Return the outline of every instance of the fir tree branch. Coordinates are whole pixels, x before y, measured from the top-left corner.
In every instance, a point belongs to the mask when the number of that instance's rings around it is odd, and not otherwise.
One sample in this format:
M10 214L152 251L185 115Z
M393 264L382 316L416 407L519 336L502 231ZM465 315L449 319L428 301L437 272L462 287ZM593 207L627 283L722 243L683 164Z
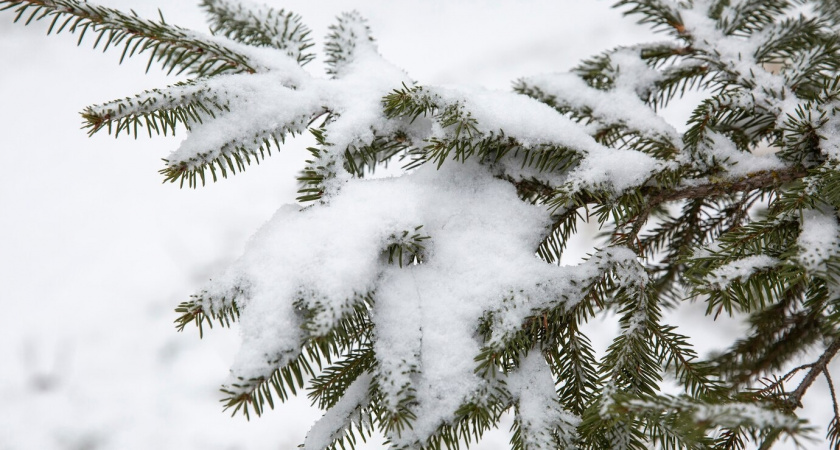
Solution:
M192 32L167 23L162 19L158 22L143 19L134 14L127 14L120 11L77 0L0 0L0 11L16 8L15 22L19 21L28 13L27 24L34 20L53 18L48 32L57 34L66 29L71 33L78 33L80 45L88 30L97 35L93 48L103 43L103 52L112 46L123 46L120 63L127 57L149 52L148 70L154 62L160 63L163 69L169 72L184 73L200 77L215 75L224 72L241 72L254 73L258 68L244 55Z
M302 346L292 358L286 358L288 363L280 366L279 361L268 361L269 366L274 366L267 373L255 378L237 377L237 381L221 389L227 396L222 400L225 410L232 409L232 416L241 410L248 419L252 409L258 416L263 414L266 403L273 410L275 394L283 403L305 386L305 379L316 379L316 369L321 370L334 359L360 358L362 365L354 365L355 371L349 372L331 367L321 374L325 377L340 377L329 385L329 389L319 391L317 399L325 404L333 404L342 396L353 380L372 367L373 362L368 359L372 354L369 350L370 334L373 326L367 314L373 298L370 294L356 296L348 311L344 313L333 327L321 333L311 323L304 323L302 329L307 333ZM301 305L309 322L317 315L317 311L307 310ZM319 387L327 380L322 377L319 381ZM336 367L340 368L342 364L338 363Z
M831 396L834 415L833 419L830 421L826 436L831 446L835 449L840 443L840 405L838 405L838 399L834 383L827 367L824 367L823 372L827 382Z
M264 5L244 4L236 0L202 0L201 5L210 16L213 33L220 33L226 37L248 45L272 47L283 51L303 66L315 58L314 54L305 52L314 45L309 35L312 31L302 23L299 15L281 9L277 10Z
M262 131L251 138L250 142L237 139L224 143L219 149L211 149L206 153L201 153L184 160L164 160L167 166L158 172L164 176L164 183L168 182L172 183L179 182L182 188L185 184L192 188L205 185L207 180L206 173L208 169L214 183L220 178L228 178L228 173L233 174L244 171L252 162L258 163L271 155L272 143L275 149L279 150L280 144L285 142L285 137L288 133L294 137L296 129L282 129L276 130Z
M702 198L711 198L731 194L737 192L747 192L759 189L768 189L777 187L808 175L808 171L801 167L792 167L777 171L764 171L756 173L735 181L729 181L713 182L696 186L668 191L661 191L652 195L648 204L654 206L667 202L687 199Z
M205 323L212 329L214 320L220 325L224 327L228 327L239 318L240 311L236 300L239 296L244 295L243 289L238 287L231 290L230 298L223 298L215 300L209 297L206 292L191 296L192 299L186 302L182 302L174 311L181 314L175 321L176 328L180 333L190 322L195 322L195 325L199 328L200 338L203 338L203 326Z
M165 89L153 89L131 97L88 107L81 113L85 122L83 128L87 128L89 137L104 129L116 137L123 132L136 138L140 129L145 128L151 138L153 130L158 135L174 135L177 125L183 125L189 132L192 124L203 123L203 117L215 118L217 114L230 111L225 95L202 83L192 81L176 84Z
M343 75L344 68L360 55L374 48L373 38L365 19L356 11L344 13L338 17L338 23L330 26L330 30L325 43L327 73L336 77Z
M641 206L630 214L626 223L633 223L634 228L637 232L640 228L637 222L644 222L652 211L666 203L683 200L700 199L712 199L740 192L750 192L756 190L766 190L779 187L787 183L803 178L810 173L805 169L797 166L777 171L764 171L749 175L734 181L715 181L682 188L673 189L653 187L642 187L639 191L640 195L645 199ZM583 198L583 202L589 203L589 199Z
M333 365L324 369L319 375L311 380L308 395L313 404L317 403L319 408L325 410L330 408L338 402L347 388L363 373L368 372L373 368L376 362L374 353L370 345L357 350L353 350Z
M678 36L683 36L686 30L680 12L673 7L673 3L659 0L622 0L615 3L613 7L618 8L626 6L630 8L623 14L628 15L640 15L639 23L643 23L652 24L653 28L663 30L674 33Z
M725 9L725 14L722 14L718 22L722 24L723 32L728 35L738 34L743 35L754 33L773 21L776 17L782 14L788 9L793 6L793 2L786 0L765 0L757 1L753 0L736 3L731 7Z

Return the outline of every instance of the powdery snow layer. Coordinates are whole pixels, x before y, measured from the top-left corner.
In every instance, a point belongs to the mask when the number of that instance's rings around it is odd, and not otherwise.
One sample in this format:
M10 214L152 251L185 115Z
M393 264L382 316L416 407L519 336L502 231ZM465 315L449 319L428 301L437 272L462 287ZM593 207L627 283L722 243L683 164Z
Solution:
M221 278L206 289L218 309L231 292L243 292L236 300L240 309L243 343L232 368L231 386L239 379L267 378L275 368L287 364L298 355L306 332L315 337L328 333L362 296L372 295L373 347L378 363L379 383L387 408L397 411L409 394L413 397L411 411L417 418L410 429L390 438L395 442L408 445L425 440L442 424L451 422L458 407L478 394L488 383L477 375L475 358L485 343L476 331L481 318L493 311L493 334L489 344L499 344L518 330L529 315L546 309L576 303L582 295L581 286L598 277L615 263L635 264L635 255L629 249L608 249L580 266L563 267L547 264L536 257L535 250L551 224L546 209L521 202L511 184L494 177L488 167L470 160L436 167L427 164L412 173L393 178L348 181L326 202L300 211L294 206L284 207L252 238L242 258ZM390 262L384 252L405 230L426 236L420 264L410 262L406 267ZM299 322L297 308L305 308L314 314L305 322ZM321 428L336 430L341 427L318 424L315 433L322 436ZM525 391L526 406L536 397Z
M338 438L342 437L342 433L351 425L359 427L370 427L363 420L360 409L367 399L372 377L368 372L359 376L347 389L341 399L316 422L307 434L304 445L304 450L320 450L327 447Z
M584 152L593 151L604 147L593 140L579 124L560 114L547 105L528 97L509 92L472 88L448 88L439 87L431 89L433 93L441 98L445 104L459 103L476 120L478 129L485 134L504 132L507 136L515 137L525 148L542 144L550 144L566 146Z
M552 96L558 104L575 110L587 110L593 118L605 124L621 124L640 132L643 136L651 138L664 137L676 143L680 141L680 137L675 128L669 124L649 106L641 100L635 90L625 89L616 89L609 91L598 90L587 85L579 76L567 73L536 76L525 79L524 83L537 86L545 95Z
M522 438L525 448L552 448L556 446L554 437L555 431L564 444L571 445L577 433L576 428L580 421L578 417L564 411L556 396L554 378L542 355L539 351L535 350L523 358L517 371L510 374L506 379L509 388L517 399L517 419L522 432Z
M799 261L808 271L816 273L825 272L827 260L840 254L840 226L835 215L813 210L805 214L800 235L797 242L800 249L798 257Z
M549 177L553 185L567 184L572 190L585 188L604 189L620 192L631 187L641 185L656 172L672 166L669 162L660 161L638 150L609 148L596 142L582 125L559 113L547 105L534 99L517 94L479 89L452 89L435 87L427 89L448 105L456 104L463 107L464 113L476 121L475 126L483 135L500 134L514 138L525 148L548 145L571 149L583 156L581 162L564 175L541 173L540 178ZM431 133L445 133L447 129L440 129Z
M710 284L723 287L730 283L737 281L743 281L758 270L778 265L780 260L766 255L755 255L733 261L715 270L706 278Z
M403 387L411 383L418 403L413 434L402 437L408 440L423 439L456 410L483 382L474 374L475 358L482 344L475 331L479 320L487 311L503 309L503 302L516 299L520 307L511 309L512 319L499 321L501 335L516 329L529 312L557 304L562 294L576 299L577 289L568 280L579 280L594 273L591 265L569 268L552 266L538 259L533 252L548 228L548 214L544 209L521 202L510 184L492 177L485 167L470 163L444 165L440 170L425 166L414 173L396 178L348 182L330 202L298 212L294 207L283 208L252 238L244 255L221 280L214 282L207 292L221 298L233 286L242 287L247 294L239 301L244 342L231 372L245 378L267 376L266 354L284 364L294 357L301 346L300 324L292 323L294 304L299 298L307 308L319 311L308 326L315 334L327 332L352 305L357 295L375 292L371 315L375 326L374 348L387 397L396 409ZM388 263L383 253L393 236L422 225L418 232L428 236L422 264L403 267Z
M700 145L700 149L703 153L704 158L712 159L725 167L728 175L733 178L744 177L756 172L779 170L786 168L786 164L772 152L761 154L742 151L738 149L733 141L720 133L708 132L709 141Z

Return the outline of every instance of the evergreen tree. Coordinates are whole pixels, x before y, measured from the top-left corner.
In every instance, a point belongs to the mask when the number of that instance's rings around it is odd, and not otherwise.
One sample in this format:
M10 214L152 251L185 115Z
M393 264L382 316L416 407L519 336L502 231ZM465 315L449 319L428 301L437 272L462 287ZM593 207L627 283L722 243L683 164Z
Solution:
M767 449L784 437L802 438L812 431L798 415L802 398L819 377L834 390L828 364L840 349L840 117L840 15L835 3L773 0L618 1L617 6L664 35L662 42L612 49L583 62L571 72L518 80L512 93L423 86L381 58L364 19L354 12L340 15L323 45L328 78L315 77L303 68L314 58L309 30L294 13L227 0L202 0L215 35L210 36L77 0L0 0L0 8L17 21L50 20L49 33L68 32L127 58L138 56L191 80L85 109L82 114L88 133L168 135L181 126L191 133L161 169L164 180L193 188L235 174L279 149L286 136L309 132L318 140L300 180L300 206L283 207L254 237L239 262L178 308L177 329L239 323L244 341L223 388L226 408L250 417L302 390L326 413L307 434L305 449L344 448L380 429L394 448L456 448L477 440L508 411L514 412L512 448L746 448L750 442ZM662 317L692 301L705 302L707 315L744 317L750 328L726 352L700 359L686 336ZM566 267L559 262L580 220L597 220L607 241L582 264ZM707 93L681 134L657 112L690 89ZM609 313L617 313L621 330L600 358L581 329L586 322ZM840 417L836 401L826 438L834 449L840 447ZM401 176L371 179L369 175L389 163L405 165ZM669 377L679 389L665 389Z

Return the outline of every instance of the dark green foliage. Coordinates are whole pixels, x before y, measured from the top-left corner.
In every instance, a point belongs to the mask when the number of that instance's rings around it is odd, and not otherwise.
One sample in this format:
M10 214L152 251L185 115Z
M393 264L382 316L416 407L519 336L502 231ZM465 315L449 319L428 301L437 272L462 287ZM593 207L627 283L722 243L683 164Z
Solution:
M163 182L180 183L181 188L186 184L190 187L196 188L200 183L203 187L207 180L206 172L210 172L210 176L214 182L220 178L227 178L228 174L232 175L243 171L253 162L257 163L271 155L272 147L279 151L280 144L285 142L286 136L294 136L302 132L298 124L291 124L287 128L285 124L278 129L262 131L243 140L236 138L223 144L221 148L194 156L185 161L174 161L164 160L168 166L158 172L165 176ZM309 117L300 117L299 122L306 122Z
M161 17L159 21L145 20L136 15L75 0L46 0L42 1L0 1L0 10L12 10L15 14L15 21L52 20L47 33L67 31L78 35L80 45L86 36L95 36L94 47L123 49L120 61L143 53L148 56L147 70L154 64L158 64L169 73L190 75L193 79L162 89L150 90L136 96L86 108L82 113L84 125L90 135L103 130L118 137L122 133L137 137L143 127L149 136L174 134L177 127L182 126L189 132L195 126L230 112L228 93L207 83L207 79L222 74L249 74L265 72L266 68L250 60L240 49L227 47L217 41L170 24ZM168 166L160 171L166 181L194 187L205 184L209 177L214 181L242 171L253 162L258 163L290 135L301 133L322 112L311 111L291 123L281 124L278 128L261 130L254 135L233 137L219 148L210 148L188 160L166 161ZM313 45L309 37L309 31L295 14L265 7L257 13L245 10L240 3L207 0L201 4L209 14L215 31L243 44L254 46L270 46L283 51L300 64L308 63L315 55L304 52Z
M205 323L212 329L214 321L218 322L221 326L230 327L232 322L236 321L239 315L239 310L236 301L236 296L229 299L225 298L221 299L223 306L218 308L214 308L211 299L205 299L202 294L192 296L194 299L187 302L182 302L175 311L181 315L175 320L177 330L182 332L188 324L194 322L199 329L200 337L203 337L203 327Z
M186 30L166 23L162 16L158 22L142 19L132 12L131 14L74 0L54 0L22 1L4 0L0 5L0 10L14 10L15 21L24 20L27 24L35 20L50 20L49 33L59 34L64 31L78 35L78 44L82 43L86 35L95 37L93 48L102 47L103 51L121 47L121 60L145 53L149 56L147 69L154 64L160 64L163 70L177 74L184 73L195 76L210 76L226 72L241 72L254 73L256 69L246 56L216 43L204 41L194 36Z
M177 127L182 126L189 131L192 124L201 124L205 118L215 118L217 114L230 110L225 99L206 87L178 95L180 89L193 87L196 83L178 83L167 90L156 89L128 98L86 108L82 113L85 128L91 136L103 129L117 137L122 133L138 137L139 130L145 128L149 136L156 135L174 135Z
M314 45L309 37L310 31L302 22L300 16L282 9L276 10L264 6L255 11L237 2L216 1L206 0L200 4L210 15L211 28L216 33L248 45L273 47L284 51L302 65L307 63L314 59L314 54L305 52Z
M263 377L251 379L240 379L221 389L226 396L222 399L225 409L232 409L232 415L240 411L248 418L252 410L257 415L261 415L266 404L273 409L275 394L282 403L306 387L310 391L310 399L322 405L334 405L341 397L348 386L363 373L372 370L370 339L372 327L368 314L373 300L371 295L359 296L353 300L351 309L345 313L337 325L325 333L319 333L317 329L307 328L320 311L298 307L304 319L303 327L307 333L304 345L299 354L288 364L280 365L273 361L275 368ZM310 380L310 385L306 386L305 380Z
M423 241L430 239L430 236L425 236L420 233L422 226L418 226L411 232L406 230L399 234L395 234L391 235L387 249L389 264L397 264L401 267L405 265L422 263L424 250Z

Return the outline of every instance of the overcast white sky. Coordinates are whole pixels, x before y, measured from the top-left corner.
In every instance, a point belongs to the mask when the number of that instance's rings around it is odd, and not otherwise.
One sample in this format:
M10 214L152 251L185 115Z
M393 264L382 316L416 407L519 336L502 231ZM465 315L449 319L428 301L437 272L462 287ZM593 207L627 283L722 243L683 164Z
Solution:
M78 49L71 35L45 37L45 25L13 25L10 12L0 14L0 151L4 165L0 179L0 407L0 449L294 449L319 413L308 408L305 398L249 422L220 413L218 389L236 348L236 331L214 329L200 342L197 332L175 333L173 308L239 254L248 237L282 204L295 201L295 174L305 158L305 140L292 141L279 153L241 175L194 191L160 183L161 161L182 138L114 139L103 134L89 139L79 128L82 107L176 82L155 70L145 76L143 57L118 65L119 51L104 54L90 50L91 40ZM313 30L319 50L328 25L339 12L354 8L368 18L382 54L423 84L462 84L506 90L517 77L566 70L582 59L609 47L650 39L651 34L609 7L610 2L589 0L390 0L268 1L299 13ZM191 1L159 2L169 22L206 31L201 11ZM144 17L157 17L156 3L146 0L101 0L101 4L135 10ZM506 431L487 440L484 448L507 448ZM321 64L315 62L308 68L321 74Z

